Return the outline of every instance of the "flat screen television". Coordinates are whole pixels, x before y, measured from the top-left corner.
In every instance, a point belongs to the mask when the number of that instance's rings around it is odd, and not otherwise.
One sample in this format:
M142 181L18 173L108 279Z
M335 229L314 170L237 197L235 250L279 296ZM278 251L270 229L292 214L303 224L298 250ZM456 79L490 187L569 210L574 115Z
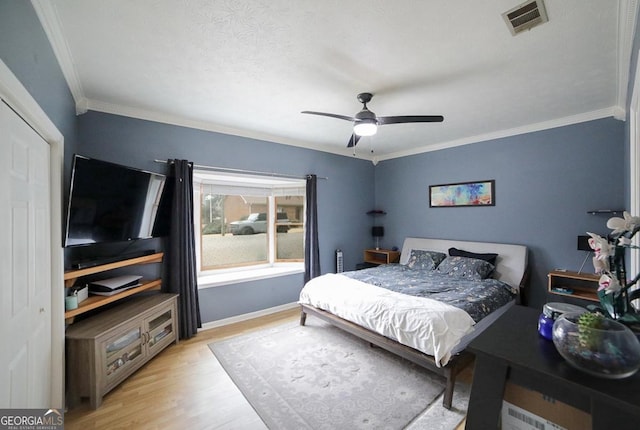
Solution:
M170 205L168 187L164 186L167 178L163 175L78 155L74 155L69 201L66 221L65 242L66 247L112 242L120 242L168 235L168 209Z

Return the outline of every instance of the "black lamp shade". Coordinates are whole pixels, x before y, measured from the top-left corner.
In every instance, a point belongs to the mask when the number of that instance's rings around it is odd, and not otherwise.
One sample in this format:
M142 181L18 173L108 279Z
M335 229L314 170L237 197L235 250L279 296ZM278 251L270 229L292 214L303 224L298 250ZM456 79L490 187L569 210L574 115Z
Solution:
M577 236L577 249L583 251L592 251L592 249L589 245L588 241L590 237L591 236L579 235L581 236Z
M373 226L371 232L372 236L375 237L383 237L384 235L384 227L382 226Z

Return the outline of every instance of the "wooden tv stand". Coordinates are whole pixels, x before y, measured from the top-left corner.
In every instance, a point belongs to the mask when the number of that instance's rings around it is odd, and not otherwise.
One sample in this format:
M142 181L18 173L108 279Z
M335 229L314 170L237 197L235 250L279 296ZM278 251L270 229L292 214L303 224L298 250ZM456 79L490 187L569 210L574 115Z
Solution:
M172 343L178 343L178 333L177 294L158 293L130 298L124 303L110 310L91 317L70 326L66 332L68 399L70 408L77 405L82 397L89 397L91 408L96 409L101 405L103 396L114 388L165 348Z

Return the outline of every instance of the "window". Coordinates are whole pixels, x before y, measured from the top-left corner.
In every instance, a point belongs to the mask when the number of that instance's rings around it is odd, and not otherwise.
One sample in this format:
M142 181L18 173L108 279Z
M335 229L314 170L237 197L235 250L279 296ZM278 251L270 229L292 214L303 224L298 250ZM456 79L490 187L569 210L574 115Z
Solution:
M264 269L285 267L302 269L304 258L304 224L305 180L243 175L194 170L194 213L199 214L196 220L196 248L199 278L224 274L227 279L235 273L245 277L248 269Z

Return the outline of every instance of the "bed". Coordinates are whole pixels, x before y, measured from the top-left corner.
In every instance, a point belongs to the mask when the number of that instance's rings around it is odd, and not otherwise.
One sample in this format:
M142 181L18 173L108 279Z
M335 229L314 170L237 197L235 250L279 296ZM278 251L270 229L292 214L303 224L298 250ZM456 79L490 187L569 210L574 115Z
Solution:
M370 342L447 378L443 406L450 410L456 375L469 364L473 356L465 350L466 345L512 305L519 302L527 277L527 247L520 245L408 237L404 242L399 263L339 274L327 274L311 279L300 292L301 315L299 324L304 325L308 315L313 315Z

